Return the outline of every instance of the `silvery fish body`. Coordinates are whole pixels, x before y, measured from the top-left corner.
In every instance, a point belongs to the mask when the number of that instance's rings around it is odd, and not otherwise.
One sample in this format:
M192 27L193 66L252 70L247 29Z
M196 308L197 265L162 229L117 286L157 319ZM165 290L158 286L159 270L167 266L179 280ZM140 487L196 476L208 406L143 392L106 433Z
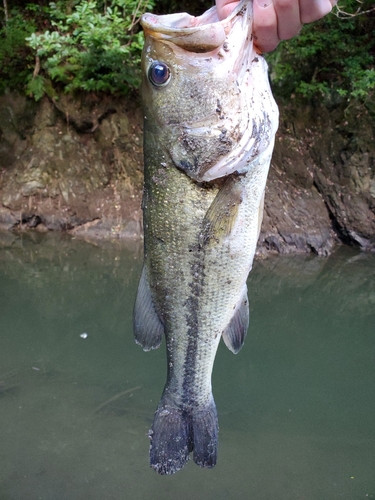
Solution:
M246 281L251 269L262 218L264 192L278 121L278 112L269 87L266 63L252 46L252 3L244 0L226 20L218 21L216 6L197 18L184 13L161 16L146 13L141 20L146 35L142 64L143 80L145 180L143 204L145 245L144 264L134 310L134 331L136 341L146 350L157 348L165 334L167 350L167 381L150 430L150 465L161 474L172 474L184 466L192 451L194 462L203 467L213 467L217 461L218 427L217 413L211 389L211 374L218 345L221 337L230 350L237 353L242 346L248 329L249 315Z

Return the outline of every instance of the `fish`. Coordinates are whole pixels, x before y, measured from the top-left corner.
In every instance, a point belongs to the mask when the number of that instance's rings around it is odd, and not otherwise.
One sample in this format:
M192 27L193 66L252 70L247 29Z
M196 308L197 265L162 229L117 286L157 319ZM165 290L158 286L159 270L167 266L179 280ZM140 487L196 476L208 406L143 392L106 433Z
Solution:
M133 321L135 341L146 351L158 348L165 336L167 357L167 379L150 431L150 466L161 475L172 474L186 466L191 454L196 465L208 468L216 466L218 450L218 415L212 392L211 375L220 338L233 353L238 353L244 343L249 323L249 307L246 281L253 262L263 214L264 192L278 124L278 109L271 92L266 61L254 48L252 34L252 0L243 0L225 20L219 20L216 6L197 17L184 13L161 15L146 13L141 18L145 39L142 57L142 95L144 118L144 187L143 197L144 261L134 306Z

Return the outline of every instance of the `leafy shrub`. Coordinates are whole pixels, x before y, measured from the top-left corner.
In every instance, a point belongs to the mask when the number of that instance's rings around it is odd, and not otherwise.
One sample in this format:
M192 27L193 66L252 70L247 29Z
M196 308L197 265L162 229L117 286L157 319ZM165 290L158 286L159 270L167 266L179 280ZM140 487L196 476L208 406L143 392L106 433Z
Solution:
M159 14L185 9L198 15L214 2L207 0L58 0L48 6L45 0L25 4L20 0L13 0L12 5L23 5L10 11L7 21L0 8L0 93L7 88L24 88L27 82L27 93L38 101L44 94L55 95L57 89L71 92L76 90L99 91L124 94L140 85L140 56L144 38L136 21L144 11L155 9ZM267 56L270 65L273 88L278 97L288 99L292 96L301 100L319 99L328 105L355 99L374 109L375 67L375 15L374 0L339 0L340 9L349 13L368 12L361 15L348 16L344 19L332 14L316 23L306 25L299 36L281 44L277 50Z
M32 64L33 58L31 50L25 45L25 38L31 34L35 29L35 23L31 20L27 20L18 11L12 11L9 19L0 28L0 66L1 70L0 87L0 93L4 92L8 85L8 82L11 81L13 87L17 87L22 86L28 77L29 71L28 64Z
M140 15L146 10L152 10L154 0L112 0L111 4L99 10L97 2L93 0L81 0L70 14L59 3L50 3L49 11L51 18L52 29L40 34L33 33L26 39L29 46L35 51L36 65L33 76L29 80L26 91L37 100L52 88L49 82L54 81L68 93L75 90L96 91L125 94L131 89L138 87L140 79L140 57L143 44L143 34L139 29L137 23Z
M349 14L344 18L332 13L316 23L304 26L300 35L291 40L282 43L275 52L267 56L271 70L271 79L275 93L289 100L291 96L301 99L309 100L314 99L323 99L326 104L335 104L355 98L370 106L374 99L375 77L375 13L372 0L363 0L360 4L355 0L340 0L339 5L342 10ZM369 11L363 14L356 13L359 5L362 11Z

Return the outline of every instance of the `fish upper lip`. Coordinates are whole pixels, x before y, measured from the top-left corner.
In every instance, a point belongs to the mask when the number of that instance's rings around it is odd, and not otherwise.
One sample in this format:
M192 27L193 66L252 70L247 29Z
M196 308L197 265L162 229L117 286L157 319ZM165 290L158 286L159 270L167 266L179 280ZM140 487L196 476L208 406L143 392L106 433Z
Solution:
M225 41L226 37L232 28L233 20L242 12L244 8L248 8L246 0L242 0L226 19L220 20L217 14L217 7L213 7L200 16L196 17L188 14L171 14L158 16L151 13L142 14L141 23L145 33L157 39L170 40L176 45L188 51L197 52L208 52L217 49L222 46ZM199 34L199 39L197 42L197 34ZM250 15L250 23L252 19L252 15Z
M146 13L141 16L141 21L142 27L148 30L168 34L181 32L181 35L189 33L194 33L200 30L204 27L215 24L216 25L221 24L225 29L230 22L236 17L246 4L246 0L242 0L232 11L227 18L220 20L217 14L217 8L214 6L200 16L193 16L186 13L182 13L162 15L156 15L152 13ZM168 20L168 24L163 24L164 20Z

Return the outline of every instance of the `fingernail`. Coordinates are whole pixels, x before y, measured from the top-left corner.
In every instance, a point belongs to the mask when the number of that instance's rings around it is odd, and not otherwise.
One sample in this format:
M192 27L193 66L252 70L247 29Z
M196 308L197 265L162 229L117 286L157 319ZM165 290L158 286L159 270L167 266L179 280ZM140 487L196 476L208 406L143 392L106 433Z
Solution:
M267 8L268 7L272 4L272 0L257 0L257 2L259 6L259 7L263 8Z

